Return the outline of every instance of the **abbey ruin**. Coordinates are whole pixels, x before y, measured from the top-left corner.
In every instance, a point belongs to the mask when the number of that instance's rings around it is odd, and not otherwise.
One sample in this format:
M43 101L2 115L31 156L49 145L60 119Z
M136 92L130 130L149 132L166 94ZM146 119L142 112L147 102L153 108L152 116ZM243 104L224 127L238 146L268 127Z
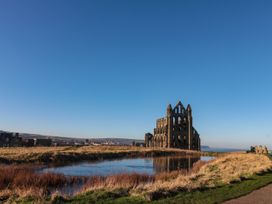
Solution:
M166 117L161 118L156 120L156 128L154 128L154 134L148 133L145 134L145 146L148 147L179 148L182 149L196 150L200 151L201 147L200 138L198 133L194 127L193 128L193 123L192 110L189 104L186 109L180 101L176 105L173 109L170 103L168 106L166 113Z

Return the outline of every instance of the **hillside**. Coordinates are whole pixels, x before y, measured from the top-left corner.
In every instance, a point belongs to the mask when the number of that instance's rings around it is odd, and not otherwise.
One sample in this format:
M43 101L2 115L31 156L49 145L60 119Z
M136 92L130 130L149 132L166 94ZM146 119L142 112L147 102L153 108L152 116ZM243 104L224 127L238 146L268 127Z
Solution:
M26 133L19 133L19 136L23 138L24 139L31 139L36 138L40 139L45 138L49 138L53 140L55 142L60 141L68 143L72 142L77 143L82 143L86 141L87 141L90 143L109 143L121 145L131 145L133 141L140 143L144 142L144 140L135 139L123 138L109 138L111 137L103 138L86 138L68 137L55 136L47 135L36 134ZM7 131L0 130L0 134L2 132L9 132Z

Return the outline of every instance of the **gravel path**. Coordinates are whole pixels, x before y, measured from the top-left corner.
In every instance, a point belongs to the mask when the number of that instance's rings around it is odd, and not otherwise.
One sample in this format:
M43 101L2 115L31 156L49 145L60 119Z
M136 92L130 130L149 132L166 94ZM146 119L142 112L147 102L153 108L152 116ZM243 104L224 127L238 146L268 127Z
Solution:
M233 199L223 203L226 204L272 204L272 184L271 184L264 187L254 191L249 194L236 199Z

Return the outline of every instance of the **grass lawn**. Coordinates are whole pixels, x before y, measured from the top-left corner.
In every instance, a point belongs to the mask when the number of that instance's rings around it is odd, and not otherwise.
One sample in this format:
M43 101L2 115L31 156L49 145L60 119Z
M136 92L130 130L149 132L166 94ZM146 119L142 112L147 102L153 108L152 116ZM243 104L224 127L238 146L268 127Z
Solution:
M83 204L87 203L108 204L125 204L129 203L134 204L143 204L147 203L158 204L163 204L167 203L174 204L199 204L206 203L204 204L220 203L227 200L245 195L251 192L256 189L260 188L268 184L272 183L272 172L261 175L256 175L246 180L239 182L227 185L220 187L208 189L198 190L191 192L181 192L174 196L154 201L147 201L141 198L137 197L129 197L119 192L90 192L82 195L76 196L68 200L65 200L61 198L56 198L53 203L58 203Z

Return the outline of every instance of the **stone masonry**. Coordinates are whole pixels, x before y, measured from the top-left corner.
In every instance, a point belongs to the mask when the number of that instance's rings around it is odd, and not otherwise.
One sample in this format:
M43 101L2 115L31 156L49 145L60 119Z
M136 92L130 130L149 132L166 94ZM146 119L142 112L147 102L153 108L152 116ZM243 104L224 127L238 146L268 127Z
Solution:
M172 108L171 104L168 105L166 113L166 117L161 118L156 120L156 127L154 130L154 134L148 133L145 134L145 146L148 147L176 148L192 150L196 150L200 151L201 147L200 138L198 133L194 127L193 128L193 123L192 110L189 104L185 110L183 104L179 101L176 106Z

